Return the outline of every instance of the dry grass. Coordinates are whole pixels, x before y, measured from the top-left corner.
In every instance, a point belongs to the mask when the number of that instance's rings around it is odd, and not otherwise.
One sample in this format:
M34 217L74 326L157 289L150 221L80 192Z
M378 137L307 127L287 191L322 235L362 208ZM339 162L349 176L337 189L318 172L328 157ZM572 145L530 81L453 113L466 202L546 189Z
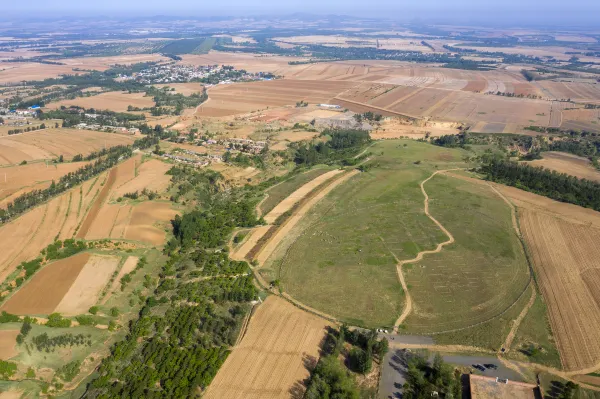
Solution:
M75 280L54 311L68 316L81 314L87 312L87 310L97 302L100 293L109 280L111 276L116 269L119 262L119 258L111 256L105 256L93 255L87 262Z
M594 181L600 182L600 171L599 171L593 167L588 159L566 153L554 152L543 153L543 159L530 162L531 166L539 166L559 172Z
M126 112L129 105L140 108L151 107L155 105L152 97L146 97L144 93L111 92L107 92L95 96L78 98L71 100L64 100L59 102L51 103L48 108L52 109L56 109L62 106L78 106L86 108L93 108L101 110L109 110L117 112Z
M13 165L25 160L29 162L44 159L54 159L62 155L68 160L78 154L86 155L93 151L99 150L105 147L131 144L135 139L131 136L83 130L67 129L46 129L38 131L4 137L0 137L0 165Z
M203 397L208 399L219 398L288 398L301 396L305 389L303 382L309 375L309 367L315 365L318 359L320 345L325 336L328 324L321 319L298 309L281 298L270 296L258 308L250 321L247 332L239 345L235 347L219 371Z

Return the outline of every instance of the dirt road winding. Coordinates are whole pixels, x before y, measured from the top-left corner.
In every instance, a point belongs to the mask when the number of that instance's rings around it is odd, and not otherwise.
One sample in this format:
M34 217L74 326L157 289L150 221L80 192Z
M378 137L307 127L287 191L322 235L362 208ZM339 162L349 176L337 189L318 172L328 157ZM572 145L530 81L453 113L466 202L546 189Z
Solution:
M412 310L412 301L402 270L403 265L417 262L421 260L424 255L440 253L444 246L454 243L455 240L452 234L437 220L429 213L429 197L424 187L425 184L437 174L445 172L450 170L440 170L435 172L425 180L421 182L420 187L424 197L424 214L430 219L448 236L448 240L438 244L434 250L423 251L419 252L415 258L407 260L399 261L393 253L393 255L398 262L396 266L398 277L405 293L405 307L402 313L395 323L394 328L394 332L397 332L399 327L409 315Z

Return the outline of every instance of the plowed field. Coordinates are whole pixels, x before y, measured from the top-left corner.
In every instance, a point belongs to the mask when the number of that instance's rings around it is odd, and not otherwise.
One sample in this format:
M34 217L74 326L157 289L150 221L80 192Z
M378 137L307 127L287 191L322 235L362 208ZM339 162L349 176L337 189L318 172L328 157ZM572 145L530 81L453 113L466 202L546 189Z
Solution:
M317 317L300 310L279 297L270 296L258 308L250 321L247 332L240 343L231 353L219 371L203 397L207 399L240 398L267 399L301 397L305 389L302 383L310 375L306 365L316 364L319 354L319 347L326 334L327 323Z
M600 362L600 296L596 293L600 292L600 230L590 226L571 222L541 212L525 209L520 211L521 227L534 264L539 284L547 304L552 328L561 356L564 368L568 370L576 370L593 366Z

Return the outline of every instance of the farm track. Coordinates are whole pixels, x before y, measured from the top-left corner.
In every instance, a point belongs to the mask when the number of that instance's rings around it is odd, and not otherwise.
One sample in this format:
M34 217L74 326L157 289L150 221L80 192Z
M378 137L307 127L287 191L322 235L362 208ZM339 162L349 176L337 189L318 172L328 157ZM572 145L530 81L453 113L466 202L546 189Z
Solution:
M448 240L438 244L435 250L420 251L415 258L407 260L398 261L396 255L392 253L397 262L398 262L396 266L398 277L405 294L405 307L402 313L395 323L394 328L394 333L397 333L400 326L412 311L412 301L402 270L402 265L418 262L427 254L433 254L441 252L444 246L451 244L455 242L453 235L438 221L429 213L429 197L424 187L425 184L437 174L449 171L450 170L440 170L435 172L425 180L421 182L420 187L424 197L424 214L431 220L448 236ZM449 169L453 171L457 169Z
M519 328L521 323L533 305L537 296L536 291L536 286L532 287L532 291L530 299L514 322L509 333L506 338L502 347L505 351L505 353L509 351L515 336ZM491 184L488 181L487 185L501 198L506 202L511 211L511 217L513 228L520 241L524 251L525 251L524 243L517 219L516 209L512 202ZM533 278L533 272L530 264L529 267L531 278Z

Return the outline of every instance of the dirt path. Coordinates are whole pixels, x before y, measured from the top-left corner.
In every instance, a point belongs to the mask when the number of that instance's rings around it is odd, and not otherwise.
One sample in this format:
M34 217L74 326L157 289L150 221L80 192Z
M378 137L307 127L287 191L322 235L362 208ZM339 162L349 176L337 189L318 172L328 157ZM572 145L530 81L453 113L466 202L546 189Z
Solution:
M522 321L527 314L530 309L533 305L537 297L535 288L533 288L532 293L530 299L521 312L518 317L514 321L510 331L506 338L502 347L505 351L505 353L510 351L511 344Z
M394 332L397 333L399 327L409 315L412 310L412 301L402 270L403 265L417 262L421 260L424 255L439 253L444 246L454 243L455 240L452 234L438 221L429 213L429 198L424 186L425 184L437 174L445 172L450 170L441 170L435 172L428 178L421 182L420 187L424 197L424 212L428 218L432 220L448 237L448 240L438 244L435 250L421 251L415 258L407 260L399 261L394 254L392 254L398 262L396 266L398 277L406 296L405 307L402 313L395 323L394 328Z
M532 291L530 299L518 316L513 322L511 329L504 342L501 348L505 353L510 351L510 348L521 323L534 303L537 295L535 287L532 287ZM522 234L517 219L517 214L516 209L512 202L503 194L490 182L469 178L469 180L479 184L485 184L507 204L511 211L511 219L513 228L517 236L522 240ZM460 179L464 177L451 173L447 173L448 176Z

